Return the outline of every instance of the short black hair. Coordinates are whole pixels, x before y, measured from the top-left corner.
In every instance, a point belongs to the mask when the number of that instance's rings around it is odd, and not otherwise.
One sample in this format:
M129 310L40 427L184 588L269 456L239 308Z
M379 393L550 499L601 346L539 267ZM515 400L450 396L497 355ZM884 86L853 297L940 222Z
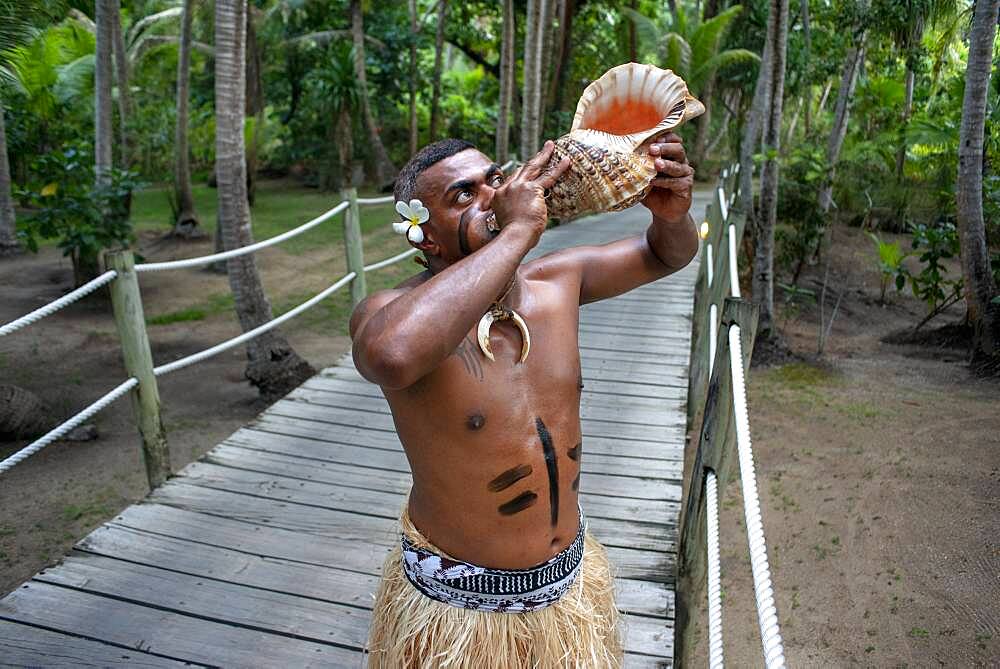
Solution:
M468 149L476 149L477 147L468 141L452 138L447 138L425 146L414 155L401 170L395 182L394 189L394 197L396 201L408 201L413 198L416 192L416 185L417 179L422 172L438 162Z

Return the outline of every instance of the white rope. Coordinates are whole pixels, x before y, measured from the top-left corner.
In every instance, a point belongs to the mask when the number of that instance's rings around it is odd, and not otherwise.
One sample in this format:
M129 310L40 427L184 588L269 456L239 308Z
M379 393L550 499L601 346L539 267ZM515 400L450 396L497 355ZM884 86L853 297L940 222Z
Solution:
M108 270L99 276L67 294L15 320L5 325L0 328L0 336L4 336L22 328L50 315L89 294L113 280L117 275L116 270Z
M738 270L738 258L737 254L735 226L730 224L728 231L729 255L730 291L732 296L737 298L741 297Z
M707 562L709 637L709 668L714 669L723 669L722 611L718 495L717 477L714 471L708 470L705 478L707 537Z
M389 203L394 202L394 196L388 194L388 196L369 198L357 198L356 201L359 205L373 205Z
M412 256L418 253L418 249L414 248L411 248L406 251L391 257L366 266L363 269L365 273L372 271L388 266Z
M730 358L737 443L746 524L759 625L767 669L776 669L785 667L783 647L774 599L757 487L750 432L740 334L740 326L733 324L729 330Z
M214 356L220 353L235 347L260 335L287 321L313 306L355 278L355 272L350 272L336 282L313 297L287 312L247 332L202 351L154 368L154 375L160 376L186 367Z
M139 382L133 377L125 381L90 405L37 440L0 462L0 474L5 473L19 463L65 435L136 386Z
M283 242L315 227L343 211L349 206L349 202L344 201L328 211L302 225L263 241L227 251L208 255L172 261L139 264L135 265L135 272L159 271L201 266L244 255Z

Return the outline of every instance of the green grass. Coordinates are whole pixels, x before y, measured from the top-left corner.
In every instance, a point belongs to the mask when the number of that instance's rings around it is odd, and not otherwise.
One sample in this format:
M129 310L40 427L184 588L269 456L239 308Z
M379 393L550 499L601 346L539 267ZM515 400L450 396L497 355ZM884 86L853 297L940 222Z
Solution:
M251 210L252 229L255 240L261 241L296 227L336 206L343 199L339 193L306 188L285 180L258 181L255 203ZM133 194L132 219L137 232L149 231L168 232L173 224L169 199L171 188L168 184L146 188ZM281 245L288 252L297 255L326 244L343 244L342 214ZM217 190L203 185L195 185L194 190L195 207L203 229L208 235L214 235L216 224ZM360 207L362 233L372 232L382 226L388 227L395 215L391 204ZM364 196L374 196L379 194L371 193Z
M827 384L835 378L834 373L823 367L806 363L789 363L771 370L768 374L770 379L790 389L801 390Z
M206 300L191 307L147 317L146 321L148 325L168 325L173 323L199 321L211 316L232 311L234 303L234 299L231 293L222 293L209 296Z

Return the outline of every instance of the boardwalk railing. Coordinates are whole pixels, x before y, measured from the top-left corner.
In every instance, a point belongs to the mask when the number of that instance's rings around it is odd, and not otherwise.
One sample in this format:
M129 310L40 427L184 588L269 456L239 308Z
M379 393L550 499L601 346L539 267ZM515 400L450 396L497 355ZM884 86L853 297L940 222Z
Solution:
M694 457L686 489L678 555L679 576L675 657L679 659L693 636L694 625L690 617L698 597L708 596L709 666L714 668L723 666L718 497L732 475L734 453L738 459L757 611L766 668L773 669L786 666L774 600L758 498L751 442L745 380L754 343L758 316L757 307L740 298L738 250L745 226L745 216L730 210L736 199L738 165L724 169L702 228L703 245L695 298L688 400L688 426L700 425Z
M156 378L200 362L244 343L278 326L314 306L349 283L353 305L357 305L367 294L365 274L413 257L418 251L414 248L371 264L364 265L359 206L388 204L394 201L394 197L359 198L354 188L344 190L345 199L328 211L297 227L263 241L219 253L172 261L136 264L131 250L107 254L107 271L75 290L1 327L0 336L7 335L39 321L109 283L113 310L128 378L94 402L47 433L0 462L0 474L7 472L19 463L61 438L123 396L134 390L133 401L136 422L142 439L142 455L150 488L155 488L171 474L168 447L160 416L160 401ZM255 328L209 348L168 363L154 366L146 326L138 278L140 273L200 267L255 252L291 239L332 219L343 212L344 240L348 272L324 290L292 309ZM502 166L505 170L514 165L515 159Z

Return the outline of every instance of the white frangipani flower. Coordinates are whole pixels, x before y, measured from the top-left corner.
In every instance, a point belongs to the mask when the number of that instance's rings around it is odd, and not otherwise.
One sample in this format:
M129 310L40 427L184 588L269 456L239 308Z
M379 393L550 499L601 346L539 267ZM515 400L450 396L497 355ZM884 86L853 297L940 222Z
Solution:
M424 240L424 235L420 225L429 220L429 212L419 199L411 199L408 203L404 201L396 201L395 210L403 217L403 221L393 223L393 230L399 234L405 234L410 242L417 244Z

